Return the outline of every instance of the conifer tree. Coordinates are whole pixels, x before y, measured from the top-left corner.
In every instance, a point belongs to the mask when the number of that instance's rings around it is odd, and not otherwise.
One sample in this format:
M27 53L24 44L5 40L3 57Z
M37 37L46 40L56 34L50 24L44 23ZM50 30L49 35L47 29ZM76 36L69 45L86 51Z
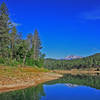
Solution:
M29 50L32 48L32 33L29 33L27 36L27 42Z
M3 2L0 7L0 56L7 57L8 53L9 45L9 35L10 25L9 16L8 9L5 3Z
M41 43L39 35L37 30L35 30L33 38L34 53L33 56L34 60L38 60L40 55L40 50L42 47L41 48Z
M15 54L16 52L16 48L15 50L17 38L17 30L15 26L14 27L13 25L12 30L10 34L10 43L11 47L10 45L11 49L11 58L13 58L17 55Z

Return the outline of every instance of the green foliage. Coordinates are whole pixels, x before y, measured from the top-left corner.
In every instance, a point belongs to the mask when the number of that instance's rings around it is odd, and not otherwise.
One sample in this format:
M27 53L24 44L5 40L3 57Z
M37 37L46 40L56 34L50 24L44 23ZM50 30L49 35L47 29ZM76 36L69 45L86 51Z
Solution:
M44 62L43 57L41 60L40 54L41 54L40 50L41 48L41 44L40 39L38 33L37 29L36 31L35 29L34 35L30 33L28 34L26 39L23 39L22 33L18 33L16 28L17 27L13 25L10 20L9 15L8 9L5 3L2 3L0 7L0 64L8 65L12 66L16 66L20 64L23 66L26 64L26 65L31 66L35 66L42 67L43 65L43 60Z
M20 62L16 61L16 59L13 59L13 60L9 58L5 58L7 59L3 59L1 60L0 58L0 61L2 61L0 64L6 65L7 66L11 66L15 67L21 64Z
M44 65L45 68L52 69L52 70L59 69L63 70L78 69L92 68L96 68L100 67L100 53L96 54L92 56L86 57L80 59L70 60L62 60L50 59L46 59Z
M31 59L27 58L26 59L25 65L32 66L34 67L36 65L34 59L30 58Z
M5 3L3 2L0 7L0 55L3 57L8 57L9 43L9 30L10 24L9 21L10 23L9 18L8 8L7 8Z
M0 58L0 64L4 64L5 62L6 61L2 58Z
M34 62L34 65L40 67L38 68L44 67L41 65L43 65L41 61L36 60L32 61ZM32 64L32 66L33 66L33 65Z

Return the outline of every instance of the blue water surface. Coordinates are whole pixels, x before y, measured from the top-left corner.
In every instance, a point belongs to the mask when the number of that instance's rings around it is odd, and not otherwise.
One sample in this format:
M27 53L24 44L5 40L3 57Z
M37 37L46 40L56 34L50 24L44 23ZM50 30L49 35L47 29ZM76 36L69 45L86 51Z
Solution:
M64 84L56 84L54 85L45 85L44 86L43 85L44 89L46 96L44 96L40 99L43 100L100 100L100 90L97 90L97 89L85 86L70 87L69 87Z

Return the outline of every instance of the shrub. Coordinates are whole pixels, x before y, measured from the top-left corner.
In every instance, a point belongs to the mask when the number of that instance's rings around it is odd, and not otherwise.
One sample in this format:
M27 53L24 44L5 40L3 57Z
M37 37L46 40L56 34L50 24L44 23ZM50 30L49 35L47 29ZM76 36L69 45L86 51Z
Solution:
M0 59L0 64L5 64L5 59L1 58Z

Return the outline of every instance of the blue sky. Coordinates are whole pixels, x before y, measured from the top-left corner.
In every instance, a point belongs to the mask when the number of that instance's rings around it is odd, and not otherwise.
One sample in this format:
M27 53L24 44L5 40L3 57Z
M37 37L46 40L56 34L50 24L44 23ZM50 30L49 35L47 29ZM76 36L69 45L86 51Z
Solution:
M3 1L5 1L9 9L10 15L11 20L15 23L16 23L18 31L21 32L23 32L23 36L26 37L28 33L33 33L35 28L38 29L40 37L42 42L43 48L42 53L43 51L46 55L46 57L55 58L63 58L68 55L72 55L87 56L95 53L100 52L100 0L1 0L0 3Z

